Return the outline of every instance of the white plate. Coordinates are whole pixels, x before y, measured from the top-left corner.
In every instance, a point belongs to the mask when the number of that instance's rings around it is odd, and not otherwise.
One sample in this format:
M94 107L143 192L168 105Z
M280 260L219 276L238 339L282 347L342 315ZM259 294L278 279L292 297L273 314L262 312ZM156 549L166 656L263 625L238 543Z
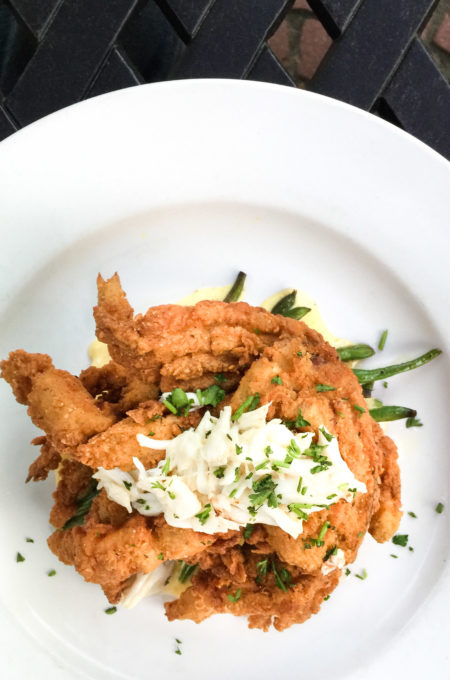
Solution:
M245 620L219 615L198 626L190 622L167 623L159 598L107 617L103 612L106 602L98 586L84 583L72 568L61 566L45 546L53 482L22 485L33 454L28 442L36 434L23 408L15 403L6 384L0 384L2 434L0 492L0 555L2 664L8 666L8 678L22 678L31 666L34 678L149 678L271 678L280 674L295 678L377 678L409 673L410 677L447 678L450 583L446 561L449 553L448 354L450 331L448 300L449 166L441 157L409 136L363 112L320 96L265 84L228 81L184 81L145 86L106 95L56 113L6 140L0 147L1 286L0 290L1 356L16 347L51 353L57 366L76 372L87 364L86 348L95 331L91 315L97 271L109 275L118 269L131 301L139 311L151 304L172 301L201 286L227 284L241 267L249 274L247 300L256 303L279 288L295 285L315 296L332 331L355 340L376 343L383 328L390 328L387 346L377 363L401 360L438 345L448 352L426 368L391 379L384 400L417 408L425 427L407 430L401 422L389 427L400 448L405 510L417 512L418 520L405 516L401 528L416 551L376 543L368 536L352 572L367 568L368 580L346 577L319 614L281 634L247 630ZM174 655L176 637L182 640L182 656ZM433 510L439 500L447 505L441 516ZM16 550L27 557L21 565L15 562ZM50 568L58 569L55 578L45 576Z

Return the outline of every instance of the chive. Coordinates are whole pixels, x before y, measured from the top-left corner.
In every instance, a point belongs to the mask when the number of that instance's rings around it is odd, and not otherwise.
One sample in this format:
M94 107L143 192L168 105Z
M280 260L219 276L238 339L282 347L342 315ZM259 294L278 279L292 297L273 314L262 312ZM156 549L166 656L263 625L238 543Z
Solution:
M235 412L231 417L231 420L234 421L238 420L243 414L246 410L250 411L255 409L259 405L260 397L258 393L253 394L255 395L249 395L245 400L238 408Z
M177 408L174 406L167 400L167 399L162 402L165 407L174 414L176 415L178 412L177 413Z
M236 455L240 455L242 453L243 449L243 447L238 445L239 444L235 444L235 447Z
M162 475L167 475L170 469L170 457L168 457L165 462L163 467L161 471Z
M257 471L261 469L264 469L269 463L268 459L267 461L266 459L265 461L261 463L255 467L255 471Z
M406 426L407 428L416 427L422 427L423 425L420 420L413 417L408 417L406 421Z
M155 435L155 432L153 431L149 431L151 432L148 432L147 436L151 437Z
M394 554L390 554L391 557L397 559L398 559L398 555Z
M355 577L359 578L360 580L364 580L366 579L368 575L366 569L363 569L361 574L355 574Z
M444 507L443 503L439 502L436 506L435 508L435 512L439 514L442 514Z
M237 487L235 488L230 492L229 497L229 498L233 498L237 492Z
M326 601L330 599L330 595L329 594L324 597L324 601Z
M164 560L164 555L162 552L158 554L157 559L160 560Z
M330 526L330 522L328 521L326 521L323 525L319 533L318 538L319 541L322 541L327 531Z
M301 491L301 495L305 495L308 487L306 486L302 488Z
M224 299L224 302L228 302L226 303L237 301L241 295L243 290L246 278L246 274L244 272L240 271L237 276L235 281L227 294Z
M417 518L417 516L414 512L410 511L409 510L408 515L413 518Z
M345 573L346 577L347 576L351 574L351 570L348 568L346 568Z
M117 612L117 608L116 606L112 606L104 610L104 611L106 614L111 615Z
M290 318L294 318L292 319L298 320L302 319L305 315L311 311L311 308L305 307L296 307L291 309L284 313L284 316Z
M381 352L384 349L388 334L388 329L384 330L380 338L379 345L378 343L378 348Z
M198 565L195 564L193 565L183 562L182 565L178 579L181 583L185 583L188 579L190 579L193 574L196 570L198 566Z
M230 594L227 594L227 598L231 601L229 602L236 603L240 598L242 593L242 589L240 587L236 592L234 596Z
M371 357L376 353L373 348L366 344L356 344L336 349L341 360L344 361L358 360Z
M357 533L357 537L360 537L364 535L364 533L365 532L361 531Z
M149 422L153 422L162 417L160 414L156 414L151 418L150 418Z
M245 526L244 533L244 539L246 539L246 540L250 538L254 530L255 526L252 524L248 524Z
M301 493L302 486L303 480L303 476L299 477L299 481L297 487L297 493Z
M365 409L360 406L356 404L353 404L353 409L359 412L359 416L360 418L362 414L365 413Z
M25 561L25 558L21 553L17 552L16 557L16 562L21 562Z
M403 535L397 534L392 538L392 542L396 545L403 546L401 547L406 547L406 546L408 542L408 535Z
M335 387L323 384L317 384L315 388L316 388L316 391L320 393L321 392L335 391L336 389Z
M328 561L330 557L336 555L337 553L337 546L333 546L327 550L323 559L323 563L324 562Z
M27 543L34 543L34 539L28 537L25 539Z
M406 418L408 419L413 418L417 413L416 411L410 408L401 406L384 406L375 408L369 410L369 413L376 422L387 422Z
M280 376L278 374L271 379L271 383L273 384L277 384L279 385L283 384L283 382Z
M288 509L292 512L293 512L301 519L305 521L309 520L308 519L308 514L302 509L300 508L301 504L297 503L292 503L288 505Z
M209 518L212 507L210 503L206 504L203 510L194 516L198 518L201 524L204 525L208 519Z
M47 572L48 577L52 577L56 575L56 570L53 569Z
M173 492L169 490L168 493L169 496L173 501L176 497L175 493L173 493Z
M222 467L218 467L215 471L214 469L213 474L217 477L215 478L219 478L219 479L224 477L225 467L226 466L220 466Z
M414 548L410 546L409 546L408 550L412 552L414 551Z
M370 370L358 369L353 369L354 374L357 376L359 382L364 384L373 380L380 380L420 367L424 365L442 353L440 349L433 349L428 352L415 359L399 364Z
M271 314L280 314L285 316L287 311L288 311L294 306L297 293L294 289L292 292L282 297L274 306L271 310Z

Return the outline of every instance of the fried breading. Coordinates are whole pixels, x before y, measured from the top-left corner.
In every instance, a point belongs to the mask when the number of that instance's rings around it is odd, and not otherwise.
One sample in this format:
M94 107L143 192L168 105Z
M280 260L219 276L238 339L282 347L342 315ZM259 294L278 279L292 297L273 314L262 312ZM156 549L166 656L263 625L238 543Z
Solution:
M98 277L98 304L94 309L97 339L108 344L108 350L115 361L133 371L144 381L161 384L161 390L171 389L178 384L189 390L195 380L207 375L209 381L217 372L238 376L268 346L281 337L308 334L309 328L302 323L279 315L274 315L261 308L253 307L244 302L228 303L217 301L202 301L191 307L164 305L150 308L145 315L140 314L135 317L122 289L119 278L116 274L108 280ZM310 342L322 343L317 334L312 336Z
M117 275L106 281L98 277L98 306L94 309L98 338L106 344L113 359L106 367L83 370L79 379L54 367L49 356L16 351L1 365L3 377L10 383L19 402L26 404L33 422L47 434L33 441L41 446L41 456L30 466L29 478L42 479L58 465L58 481L50 520L57 529L48 540L50 548L64 563L73 565L86 580L100 584L111 603L117 603L139 574L149 574L166 560L183 560L198 566L191 584L179 599L166 604L167 617L200 621L220 611L248 617L249 627L285 629L310 617L339 582L340 568L324 573L323 567L335 548L343 551L346 564L354 560L366 530L378 541L388 540L396 530L401 516L399 475L396 446L370 417L356 377L321 336L303 323L242 303L201 302L193 307L166 305L150 308L146 314L134 316ZM203 409L182 416L173 414L157 399L160 392L179 386L186 390L209 387L218 373L224 374L220 384L229 394L211 413L217 414L228 403L235 412L248 396L258 394L261 404L270 403L268 419L281 418L293 431L314 432L322 425L337 438L341 455L356 478L366 485L367 493L356 493L352 502L341 500L310 514L303 524L303 531L296 540L276 526L254 525L251 533L243 530L213 535L169 526L163 516L147 517L111 502L104 490L96 493L91 474L98 468L132 470L134 455L149 469L165 457L165 451L140 447L135 435L149 435L157 440L168 440L199 423ZM67 529L67 521L75 516L80 525ZM77 514L88 496L83 516ZM316 541L324 526L323 541Z
M34 424L46 433L49 441L60 453L67 448L76 446L88 440L91 436L108 428L115 420L114 416L102 412L95 400L76 377L65 371L55 369L48 355L28 354L22 350L10 353L8 360L1 361L2 377L10 383L19 402L28 405L28 413Z

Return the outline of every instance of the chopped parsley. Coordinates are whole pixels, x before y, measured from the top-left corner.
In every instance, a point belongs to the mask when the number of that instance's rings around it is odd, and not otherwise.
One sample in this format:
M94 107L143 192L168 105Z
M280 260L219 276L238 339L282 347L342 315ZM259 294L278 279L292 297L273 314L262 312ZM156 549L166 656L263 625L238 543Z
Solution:
M201 512L195 515L196 518L198 518L201 524L204 525L208 519L210 515L212 507L210 503L208 503Z
M392 538L392 542L396 545L404 547L406 547L408 542L408 535L403 535L397 534Z
M351 574L351 570L348 568L346 568L345 573L346 577L347 576Z
M383 387L386 388L388 387L388 383L387 381L383 381Z
M273 480L270 474L266 474L260 479L252 483L253 493L249 495L249 499L255 511L267 501L268 506L274 508L278 507L278 501L274 492L277 485Z
M240 599L242 593L242 589L240 587L236 592L234 596L230 594L227 594L227 598L228 598L230 602L235 603Z
M316 391L319 392L335 391L337 389L334 387L329 385L323 384L317 384L316 387Z
M117 612L117 607L115 606L111 606L104 610L105 613L109 615L111 615Z
M320 431L327 441L330 442L334 439L334 435L326 431L324 427L323 427L319 429L321 430Z
M158 554L157 559L160 560L164 560L164 555L162 552Z
M56 570L53 569L47 572L48 577L52 577L56 575Z
M214 376L215 381L219 384L219 385L226 381L226 377L223 373L219 373Z
M21 562L25 561L25 557L19 552L17 552L16 557L16 562Z
M180 650L180 645L182 644L181 640L180 640L176 638L175 641L177 645L176 649L175 650L175 654L180 655L182 655L181 648Z
M329 594L324 597L324 601L326 601L330 599L330 594Z
M238 445L239 444L235 444L235 447L236 455L240 455L243 451L243 447Z
M124 480L123 479L123 483L127 490L130 490L132 486L132 483L128 481Z
M210 405L216 407L225 398L226 394L224 390L217 385L212 385L204 390L197 390L196 394L198 399L201 406L206 406Z
M406 423L405 424L407 428L416 427L422 427L423 425L423 423L418 419L411 417L410 417L406 419Z
M417 516L414 512L410 511L409 510L408 515L413 518L417 518Z
M27 543L34 543L34 539L28 537L25 539Z
M238 408L235 412L231 417L231 420L234 421L238 420L243 414L245 412L254 410L259 404L260 400L260 396L257 392L253 395L249 395L245 400Z
M274 384L282 385L283 383L283 382L280 376L278 375L276 376L275 376L271 379L271 383Z
M193 574L196 570L198 566L197 564L192 565L182 562L182 565L178 579L181 583L185 583L187 580L191 578Z
M304 451L302 455L312 459L317 465L310 469L310 474L316 474L320 472L328 469L332 464L330 460L326 456L321 453L326 447L326 445L320 445L312 442L309 448Z
M283 422L289 429L297 429L310 426L310 422L303 418L302 413L300 408L298 411L298 413L295 421L291 420L287 420Z
M76 526L82 526L85 521L85 517L88 513L91 507L93 501L100 491L97 487L97 483L96 480L92 480L88 488L82 496L77 499L77 509L74 515L63 525L62 530L64 531L72 528Z
M390 554L391 557L395 559L398 559L398 555L394 554Z
M301 357L302 355L302 351L300 350L298 351L297 352L297 356Z
M155 435L155 432L153 431L149 431L151 432L148 432L147 436L151 437Z
M435 512L439 514L443 514L442 513L444 509L444 505L440 502L436 505L435 510Z
M222 466L215 469L213 473L214 474L216 478L220 479L224 477L226 466Z
M338 550L337 546L333 546L327 550L323 559L323 562L325 562L329 560L331 556L332 556L336 555Z
M162 417L160 414L155 414L151 419L150 417L149 422L153 422Z
M380 338L378 346L378 348L381 352L384 349L388 334L388 329L384 330Z

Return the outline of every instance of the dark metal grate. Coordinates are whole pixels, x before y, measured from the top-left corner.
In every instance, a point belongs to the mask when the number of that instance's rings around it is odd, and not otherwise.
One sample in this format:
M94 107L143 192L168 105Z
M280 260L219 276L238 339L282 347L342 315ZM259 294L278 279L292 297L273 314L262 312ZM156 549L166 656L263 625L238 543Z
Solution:
M253 79L288 85L295 84L266 43L293 4L293 0L137 0L95 0L0 0L0 140L26 124L67 105L98 94L143 83L176 78L220 77ZM436 0L309 0L309 4L334 42L317 72L309 83L309 89L350 103L375 113L403 127L450 159L449 113L450 109L450 87L417 37Z

